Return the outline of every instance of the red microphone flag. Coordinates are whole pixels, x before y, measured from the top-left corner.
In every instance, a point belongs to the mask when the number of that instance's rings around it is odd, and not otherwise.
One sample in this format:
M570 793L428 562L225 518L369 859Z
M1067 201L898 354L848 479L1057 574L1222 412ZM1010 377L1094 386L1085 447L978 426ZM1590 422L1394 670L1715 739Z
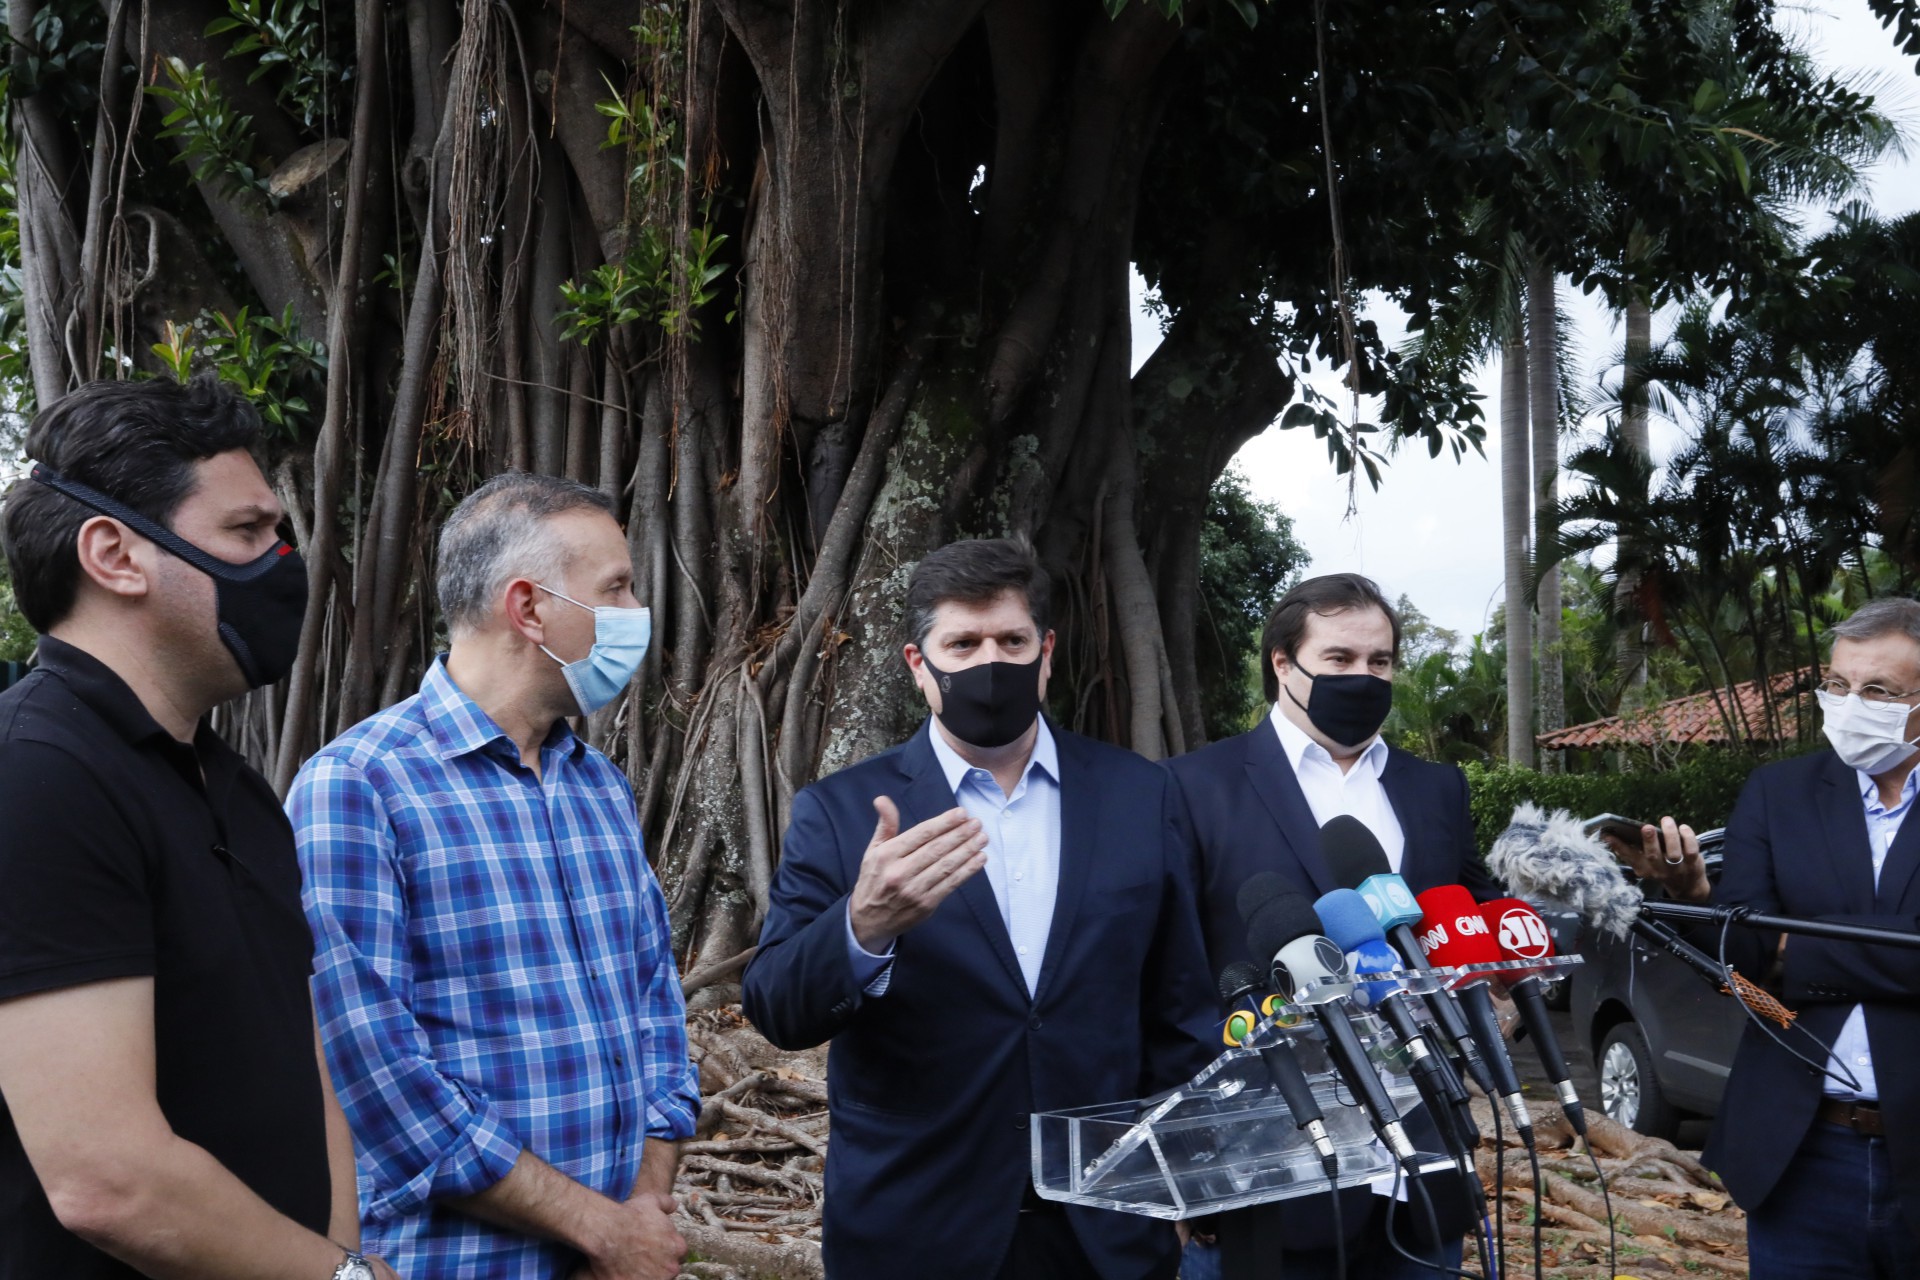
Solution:
M1431 963L1437 966L1451 967L1501 961L1502 954L1491 927L1469 891L1460 885L1443 885L1417 895L1417 900L1423 911L1423 918L1415 928L1420 945Z
M1481 912L1489 925L1503 958L1511 960L1534 960L1551 958L1556 952L1548 925L1529 904L1517 898L1504 898L1490 901L1481 905ZM1516 971L1511 977L1521 977L1521 971Z

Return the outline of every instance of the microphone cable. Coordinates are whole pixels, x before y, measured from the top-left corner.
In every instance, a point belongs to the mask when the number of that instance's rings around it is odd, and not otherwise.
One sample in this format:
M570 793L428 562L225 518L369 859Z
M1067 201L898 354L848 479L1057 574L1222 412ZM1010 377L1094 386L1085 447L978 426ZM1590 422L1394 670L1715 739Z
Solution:
M1531 1144L1527 1150L1533 1182L1532 1244L1533 1256L1533 1273L1536 1280L1542 1280L1543 1272L1542 1217L1543 1177L1537 1151Z
M1769 1019L1766 1013L1755 1008L1742 981L1728 981L1723 989L1734 996L1746 1013L1749 1021L1758 1027L1778 1045L1820 1075L1858 1094L1861 1085L1846 1064L1836 1060L1830 1047L1799 1024L1791 1011L1786 1011L1789 1026L1826 1051L1824 1060L1816 1061L1790 1044L1768 1024ZM1722 920L1716 955L1723 970L1736 977L1727 957L1730 929L1735 920L1730 916ZM1842 1074L1835 1074L1829 1064L1837 1064ZM1762 995L1771 1000L1771 996L1762 991Z
M1618 1275L1618 1261L1616 1228L1607 1181L1589 1140L1586 1145L1590 1161L1593 1166L1603 1199L1603 1203L1607 1217L1607 1224L1609 1239L1609 1261L1608 1276Z
M1348 1264L1340 1198L1340 1188L1337 1181L1331 1181L1329 1190L1330 1202L1330 1215L1335 1244L1335 1280L1346 1280Z
M1494 1206L1492 1216L1499 1275L1504 1278L1507 1272L1506 1237L1504 1214L1504 1131L1499 1100L1489 1097L1490 1107L1493 1119L1495 1144L1496 1178Z
M1395 1213L1404 1183L1408 1192L1410 1208L1412 1196L1418 1194L1429 1231L1437 1248L1441 1243L1441 1235L1432 1202L1424 1186L1408 1175L1404 1167L1396 1161L1392 1190L1388 1198L1385 1225L1385 1237L1390 1247L1404 1260L1424 1269L1463 1280L1482 1280L1465 1270L1444 1265L1410 1252L1401 1242L1395 1232Z

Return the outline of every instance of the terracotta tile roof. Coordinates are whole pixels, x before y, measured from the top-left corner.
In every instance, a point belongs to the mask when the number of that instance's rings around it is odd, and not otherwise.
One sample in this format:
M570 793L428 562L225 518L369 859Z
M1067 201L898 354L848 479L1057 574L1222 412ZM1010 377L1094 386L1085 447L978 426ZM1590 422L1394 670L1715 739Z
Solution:
M1720 708L1725 705L1746 740L1792 740L1798 736L1801 716L1811 714L1811 696L1806 692L1809 668L1775 675L1768 683L1778 719L1778 730L1772 729L1759 681L1742 682L1731 690L1737 704L1727 704L1727 689L1690 695L1622 716L1571 726L1535 738L1542 749L1605 748L1637 745L1728 744L1729 737Z

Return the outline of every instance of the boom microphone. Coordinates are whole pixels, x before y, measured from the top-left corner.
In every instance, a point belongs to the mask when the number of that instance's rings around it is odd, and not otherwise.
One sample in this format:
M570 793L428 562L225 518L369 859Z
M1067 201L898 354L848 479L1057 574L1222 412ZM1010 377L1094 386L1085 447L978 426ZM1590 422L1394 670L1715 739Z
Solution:
M1719 988L1740 984L1743 992L1752 985L1685 941L1675 930L1643 914L1644 896L1609 850L1564 810L1547 813L1528 802L1517 807L1508 828L1496 839L1487 859L1490 871L1516 893L1563 903L1590 925L1621 940L1631 932L1676 957Z
M1424 970L1431 967L1412 929L1424 913L1404 879L1393 874L1384 850L1370 829L1351 815L1337 815L1321 827L1323 856L1337 884L1357 891L1372 910L1383 931L1409 968ZM1454 996L1449 992L1429 993L1425 1002L1440 1031L1456 1046L1462 1065L1488 1095L1495 1093L1495 1080L1473 1052L1471 1034Z
M1433 888L1417 897L1426 913L1420 925L1420 940L1431 962L1450 967L1497 962L1502 958L1489 926L1470 892L1458 884ZM1483 1057L1493 1075L1497 1091L1527 1146L1533 1146L1533 1125L1494 1013L1488 981L1482 976L1455 987Z
M1399 1116L1367 1056L1341 999L1352 993L1352 975L1342 948L1318 933L1319 922L1308 899L1277 876L1255 888L1258 875L1242 887L1238 902L1247 922L1249 950L1256 956L1270 956L1274 987L1311 1012L1325 1033L1329 1054L1338 1073L1365 1110L1378 1134L1399 1161L1412 1170L1416 1155ZM1260 899L1276 882L1282 890Z
M1506 983L1570 1124L1581 1137L1588 1135L1584 1112L1548 1014L1543 985L1534 973L1526 972ZM1547 924L1529 904L1515 897L1484 902L1480 909L1504 958L1532 961L1551 957L1555 950Z

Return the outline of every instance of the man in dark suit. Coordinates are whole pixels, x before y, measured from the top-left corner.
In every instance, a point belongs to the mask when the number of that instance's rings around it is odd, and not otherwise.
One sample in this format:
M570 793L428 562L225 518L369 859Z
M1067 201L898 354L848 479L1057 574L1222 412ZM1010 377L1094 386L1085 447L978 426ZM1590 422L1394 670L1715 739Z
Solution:
M1392 681L1401 639L1399 619L1374 583L1358 574L1333 574L1303 581L1283 596L1268 618L1262 635L1263 685L1273 712L1251 730L1171 761L1197 861L1198 896L1209 963L1215 973L1236 960L1270 960L1249 955L1236 899L1241 885L1258 872L1277 872L1313 898L1339 887L1320 851L1320 826L1341 813L1360 819L1378 838L1394 869L1415 893L1443 884L1464 884L1481 900L1499 895L1477 854L1464 775L1457 767L1423 761L1388 746L1378 734L1392 706ZM1226 1274L1271 1275L1276 1264L1274 1241L1285 1242L1278 1264L1287 1280L1333 1274L1337 1260L1324 1206L1312 1199L1223 1215L1219 1223ZM1384 1197L1361 1190L1342 1193L1342 1213L1353 1280L1432 1275L1385 1244ZM1433 1258L1457 1267L1461 1252L1458 1237L1424 1248ZM1421 1214L1397 1214L1396 1233L1410 1243Z
M1178 1256L1175 1232L1166 1222L1040 1200L1030 1184L1030 1112L1139 1098L1187 1078L1216 1055L1211 994L1166 773L1135 755L1057 729L1040 714L1055 638L1047 626L1048 580L1029 548L1006 540L952 543L922 560L907 587L905 665L934 714L909 741L809 786L796 796L759 951L743 977L746 1014L773 1044L794 1049L833 1039L828 1075L833 1134L826 1178L824 1262L834 1280L906 1276L960 1280L1172 1277Z
M1782 998L1800 1014L1789 1042L1822 1067L1819 1071L1753 1024L1746 1027L1704 1158L1748 1215L1750 1267L1754 1280L1889 1279L1913 1274L1912 1256L1920 1246L1920 1077L1911 1070L1920 1048L1920 953L1904 949L1734 929L1727 941L1734 966L1758 978L1777 964ZM1920 909L1920 823L1909 818L1920 782L1920 601L1887 598L1869 603L1833 629L1833 651L1818 696L1831 749L1766 765L1752 775L1727 826L1721 882L1710 890L1693 832L1670 819L1643 828L1641 849L1628 853L1635 869L1683 900L1721 902L1788 917L1827 919L1914 932Z

